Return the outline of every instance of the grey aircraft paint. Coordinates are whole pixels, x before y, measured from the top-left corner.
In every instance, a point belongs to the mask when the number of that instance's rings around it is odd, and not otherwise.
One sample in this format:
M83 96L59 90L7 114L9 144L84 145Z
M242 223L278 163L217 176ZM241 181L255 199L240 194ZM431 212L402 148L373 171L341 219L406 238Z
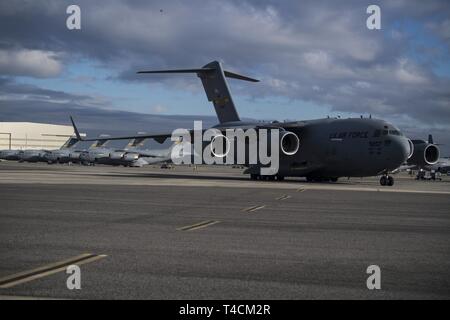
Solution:
M0 150L0 159L5 160L18 160L20 159L19 154L24 151L20 150L13 150L7 149L5 150Z
M66 163L71 161L70 156L71 152L73 152L76 145L80 142L77 138L73 137L72 137L59 149L50 151L44 154L43 161L45 161L49 163Z
M438 146L434 143L432 135L430 134L427 141L418 139L410 140L413 144L413 152L411 157L407 161L407 165L416 166L418 169L427 167L428 166L436 164L438 162L440 155L440 151Z
M434 143L433 136L430 134L427 141L420 139L415 139L411 140L414 149L412 155L405 164L400 167L399 170L404 170L408 169L415 170L420 170L433 171L442 173L446 173L450 171L450 159L446 158L441 158L440 153L439 144Z

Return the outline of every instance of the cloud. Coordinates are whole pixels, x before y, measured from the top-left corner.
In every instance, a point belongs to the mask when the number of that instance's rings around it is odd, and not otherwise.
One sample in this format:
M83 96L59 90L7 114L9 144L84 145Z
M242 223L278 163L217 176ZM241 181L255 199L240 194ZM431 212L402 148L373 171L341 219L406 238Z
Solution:
M47 0L44 5L36 1L19 1L0 5L0 52L14 53L22 50L40 53L41 57L47 57L47 63L32 63L32 67L47 70L20 70L24 66L8 55L7 63L0 64L1 71L13 75L26 74L39 77L59 74L55 62L62 66L85 58L111 70L111 77L120 82L140 81L158 82L172 90L188 90L203 95L198 81L190 76L136 76L136 70L158 68L199 67L212 60L221 60L229 69L260 78L261 82L257 84L230 82L234 94L249 96L257 103L258 99L285 98L293 103L306 101L319 106L328 106L333 112L364 113L397 121L400 126L412 125L423 130L450 130L450 78L435 74L434 69L449 62L449 22L450 2L445 0L378 1L382 14L382 31L366 29L366 8L370 3L357 0L341 1L280 1L270 0L248 1L160 1L131 1L112 0L107 4L84 0L77 1L82 10L82 30L70 31L65 26L67 1ZM93 102L87 98L77 104ZM278 109L273 116L281 114ZM47 66L53 62L54 68Z
M80 106L91 106L101 108L101 107L105 108L109 106L108 101L102 101L96 97L85 95L80 95L72 94L60 91L45 89L32 85L18 83L10 78L4 77L0 77L0 101L8 102L21 101L28 103L44 102L50 104L72 104ZM40 111L36 107L35 111Z
M132 135L138 132L157 133L166 133L178 128L193 128L193 120L202 120L205 128L210 127L218 122L215 116L196 116L145 114L105 108L110 104L108 102L98 103L97 98L92 96L71 94L53 90L45 89L35 86L18 83L8 78L0 77L0 99L1 121L11 121L48 123L70 125L69 116L73 116L80 130L93 137L103 134L108 134L112 136Z
M51 51L20 49L5 50L0 49L0 74L9 75L31 76L40 78L53 77L59 75L62 69L61 64L56 53Z

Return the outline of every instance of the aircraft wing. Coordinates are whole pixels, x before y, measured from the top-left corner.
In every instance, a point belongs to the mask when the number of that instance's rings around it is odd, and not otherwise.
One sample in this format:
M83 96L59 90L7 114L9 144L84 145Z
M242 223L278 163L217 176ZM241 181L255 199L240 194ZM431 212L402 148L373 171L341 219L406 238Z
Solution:
M146 164L150 165L152 164L156 164L166 162L172 161L170 157L144 157L140 159L146 162Z
M139 155L139 157L148 158L164 158L169 157L170 159L170 155L171 153L169 149L165 149L167 150L136 150L128 151L128 152Z
M151 138L155 140L160 143L165 143L163 142L173 134L169 133L163 133L161 134L143 134L139 135L125 136L111 137L103 138L103 140L122 140L141 139L146 139ZM98 138L82 138L78 130L72 117L70 116L71 121L75 132L76 137L81 141L96 141L100 139Z
M234 124L214 127L201 130L203 132L209 129L216 129L222 131L224 134L226 129L235 129L239 128L244 130L253 128L257 130L260 129L278 129L282 130L284 129L295 128L297 129L302 127L304 123L295 121L297 122L282 122L264 123L260 123L256 122L239 124L240 123ZM161 144L165 142L167 138L169 138L172 136L172 132L168 133L145 134L126 136L110 137L106 137L101 140L120 140L143 139L153 139ZM70 117L77 139L81 141L96 141L100 138L83 138L80 134L76 126L72 117ZM191 129L187 131L193 136L194 131L195 130Z

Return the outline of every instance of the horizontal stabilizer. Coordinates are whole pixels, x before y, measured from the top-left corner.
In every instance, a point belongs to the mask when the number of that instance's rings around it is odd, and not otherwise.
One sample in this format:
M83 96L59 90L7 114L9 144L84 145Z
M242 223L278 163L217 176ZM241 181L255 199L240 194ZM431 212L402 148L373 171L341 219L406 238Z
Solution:
M217 69L213 68L198 68L196 69L182 69L162 70L140 71L136 72L139 74L157 74L184 73L190 73L205 74L210 73ZM245 76L239 74L224 70L224 74L226 77L245 81L255 82L259 82L259 80Z
M152 73L199 73L212 71L215 69L211 68L199 68L197 69L182 69L164 70L160 70L144 71L140 71L136 72L139 74Z
M247 81L254 82L259 82L259 80L245 76L235 73L234 73L224 70L224 75L229 78L233 78L235 79Z

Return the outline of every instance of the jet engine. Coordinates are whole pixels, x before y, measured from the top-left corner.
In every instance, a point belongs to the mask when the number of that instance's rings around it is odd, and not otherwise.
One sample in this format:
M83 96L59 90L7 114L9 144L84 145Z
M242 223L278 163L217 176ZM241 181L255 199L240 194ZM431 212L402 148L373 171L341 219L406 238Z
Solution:
M283 153L288 156L296 154L300 146L300 142L299 138L295 133L288 131L280 131L280 148Z
M122 160L122 159L126 153L122 151L114 151L116 152L111 152L110 155L110 159L113 160Z
M69 157L70 161L76 161L80 160L80 155L81 157L82 152L78 151L74 151L69 154Z
M127 153L123 156L123 160L128 161L126 162L131 162L135 161L139 159L139 154L137 153Z
M414 164L419 166L432 165L438 162L440 155L440 151L438 147L434 144L430 144L423 140L412 140L414 147L412 155L408 161L408 163Z

